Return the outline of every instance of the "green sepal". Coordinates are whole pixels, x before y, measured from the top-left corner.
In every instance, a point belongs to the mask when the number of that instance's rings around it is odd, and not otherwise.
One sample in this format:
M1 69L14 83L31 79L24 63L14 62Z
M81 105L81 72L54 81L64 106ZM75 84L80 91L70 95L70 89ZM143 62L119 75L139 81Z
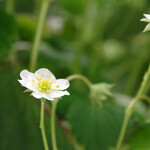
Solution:
M28 89L27 89L23 92L27 93L25 92L32 92L32 90Z
M41 98L41 102L45 103L46 99L45 98Z

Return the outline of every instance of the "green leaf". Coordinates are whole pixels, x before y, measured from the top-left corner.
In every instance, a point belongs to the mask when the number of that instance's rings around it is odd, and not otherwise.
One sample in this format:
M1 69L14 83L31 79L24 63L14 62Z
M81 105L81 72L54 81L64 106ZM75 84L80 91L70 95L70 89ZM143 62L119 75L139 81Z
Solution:
M85 6L85 2L86 3L88 2L81 0L73 0L71 1L64 0L60 1L61 4L64 8L65 9L68 11L70 12L68 13L76 14L80 14L83 10Z
M18 24L19 33L22 40L29 41L33 41L36 29L37 23L36 19L30 16L31 15L20 14L22 15L17 15L16 19ZM48 36L52 35L51 34L49 27L45 24L44 25L43 32L43 36L41 37L46 38Z
M71 130L75 137L77 138L78 142L85 146L85 150L97 150L101 149L103 150L107 150L115 145L117 141L122 123L123 116L124 112L123 108L118 106L113 103L104 102L102 106L96 105L94 105L89 101L83 98L79 97L78 96L78 100L70 107L68 114L69 121L71 125Z
M73 146L65 134L63 127L63 125L60 129L60 124L58 127L58 122L56 122L56 131L57 137L56 135L57 139L57 145L59 150L74 150Z
M143 129L139 131L138 131L134 137L129 141L129 146L131 150L149 150L150 148L150 141L149 143L150 139L150 129Z
M17 36L17 26L15 20L12 16L8 14L3 11L0 10L0 21L1 19L0 24L0 57L2 57L10 50L13 43Z
M1 75L0 73L0 77L2 80L0 88L0 95L1 99L0 110L0 121L1 119L0 128L0 149L4 150L2 149L9 150L7 149L16 150L27 150L25 149L31 150L35 149L40 150L43 148L39 126L39 115L40 113L36 103L37 101L35 100L27 94L23 93L23 88L21 88L19 83L17 80L18 77L13 72L11 69L0 69ZM19 77L19 72L18 75Z

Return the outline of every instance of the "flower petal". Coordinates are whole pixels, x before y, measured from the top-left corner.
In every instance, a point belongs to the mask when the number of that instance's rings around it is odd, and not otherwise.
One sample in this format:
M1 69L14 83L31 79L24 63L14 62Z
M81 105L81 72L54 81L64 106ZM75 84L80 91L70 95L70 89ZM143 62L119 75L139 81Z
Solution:
M60 79L56 80L56 81L52 83L52 89L59 90L64 90L68 88L69 86L70 85L68 80L64 79Z
M148 24L147 24L143 32L150 31L150 23Z
M55 99L51 97L50 98L49 94L44 93L43 95L43 99L44 98L48 100L53 101Z
M146 22L150 22L150 19L144 18L143 17L140 21Z
M53 91L48 94L46 94L47 97L55 99L53 98L59 98L65 95L70 95L69 92L65 91Z
M31 95L36 98L39 99L43 97L43 93L39 92L32 92L32 94Z
M44 78L49 78L47 77L51 76L50 80L56 80L56 79L52 72L51 73L48 69L44 68L40 68L42 69L38 69L35 73L35 75L40 76L42 76Z
M24 71L21 71L20 76L22 79L23 80L18 80L23 86L31 90L35 91L35 88L32 84L32 80L34 79L35 75L32 73L26 70L22 70Z
M25 86L24 81L22 80L18 80L22 86Z
M150 19L150 15L148 14L144 14L144 16L148 19Z
M50 97L46 94L41 92L36 91L38 92L32 92L32 94L31 95L36 98L38 99L45 98L45 99L53 101L55 99Z
M34 78L34 74L26 70L24 70L20 72L20 78L21 76L22 80L27 80L25 81L29 80L28 81L33 79Z

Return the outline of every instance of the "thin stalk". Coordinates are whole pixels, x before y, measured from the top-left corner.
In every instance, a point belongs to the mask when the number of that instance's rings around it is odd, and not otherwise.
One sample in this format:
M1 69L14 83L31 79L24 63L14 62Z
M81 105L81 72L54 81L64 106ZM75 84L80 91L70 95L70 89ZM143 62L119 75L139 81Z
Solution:
M129 119L133 112L134 112L136 104L140 99L142 95L145 91L146 86L149 80L150 74L150 65L148 69L148 70L145 74L143 80L143 81L137 94L135 98L131 101L127 107L125 112L125 116L121 130L119 138L117 143L116 150L120 150L120 148L122 144L125 134L126 129L128 124Z
M6 12L10 13L11 14L15 13L14 12L14 4L15 0L6 0L5 9L6 7Z
M125 133L128 122L130 116L129 115L125 115L125 116L121 130L120 135L116 148L116 150L119 150L122 144L122 143Z
M66 79L70 81L74 79L79 79L83 81L89 88L90 90L92 85L92 84L87 78L82 75L76 74L72 75L71 75L66 78Z
M52 143L52 149L54 150L58 150L57 147L56 139L55 128L55 116L56 108L58 100L59 99L55 99L52 103L52 107L51 118L51 129Z
M58 101L58 99L55 99L52 103L51 119L51 130L52 142L52 146L53 150L58 150L56 141L55 126L55 114ZM74 79L79 79L85 82L87 86L91 89L91 85L92 85L90 81L85 77L81 75L75 74L76 75L72 75L66 78L66 79L70 81Z
M140 98L141 99L145 100L146 101L150 104L150 97L145 95L141 95Z
M41 115L40 126L43 140L43 142L45 150L49 150L47 141L45 132L44 121L44 102L41 101Z
M39 13L40 13L39 16L37 24L36 32L35 35L32 49L31 53L30 64L30 70L33 71L34 71L37 63L38 51L42 35L42 31L44 22L46 17L46 15L50 1L51 0L42 0L41 9Z

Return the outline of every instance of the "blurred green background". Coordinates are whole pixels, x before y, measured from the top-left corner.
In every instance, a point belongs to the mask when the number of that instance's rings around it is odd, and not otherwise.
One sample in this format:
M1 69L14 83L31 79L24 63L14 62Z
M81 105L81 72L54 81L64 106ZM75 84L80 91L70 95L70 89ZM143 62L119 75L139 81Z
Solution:
M122 123L124 115L124 108L136 93L140 85L141 81L150 61L150 32L142 33L146 24L140 21L144 13L150 13L150 0L53 0L48 11L47 18L44 25L42 41L40 45L38 61L36 69L43 67L52 71L57 78L65 78L72 74L81 74L87 77L93 83L105 82L115 85L113 89L113 95L108 97L106 102L104 101L102 106L98 105L95 101L89 98L89 91L84 83L76 81L71 82L69 90L70 96L66 96L60 99L57 109L57 118L56 122L57 130L57 138L59 150L111 150L115 147ZM39 126L40 112L40 101L33 98L27 93L23 93L24 89L20 85L18 81L20 71L29 68L30 53L32 46L39 12L41 4L41 0L1 0L0 3L0 150L44 150L43 146L41 134ZM138 106L129 123L122 150L150 150L150 124L149 105L145 102L141 102ZM51 142L49 122L51 102L47 102L45 113L45 126L49 145L51 148ZM147 92L149 95L149 90L147 87Z

